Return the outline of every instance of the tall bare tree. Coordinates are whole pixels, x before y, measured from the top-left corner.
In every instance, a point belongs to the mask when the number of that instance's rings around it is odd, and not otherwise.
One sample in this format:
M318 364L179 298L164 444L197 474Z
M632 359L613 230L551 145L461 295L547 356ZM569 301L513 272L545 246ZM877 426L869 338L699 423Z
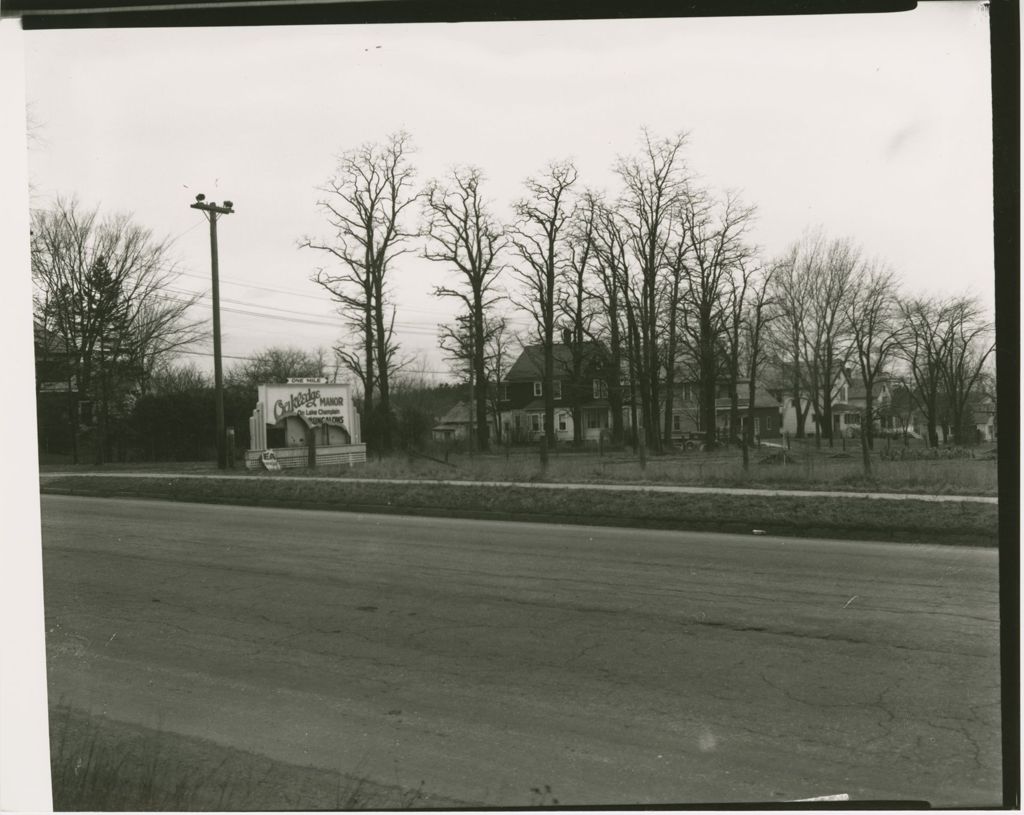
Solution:
M804 325L808 318L809 302L808 276L802 268L806 262L801 244L797 243L773 264L772 290L770 298L775 318L769 327L767 337L775 358L782 381L778 383L790 392L796 419L795 437L801 439L805 437L806 418L811 408L810 401L804 399L806 376L802 365L803 351Z
M565 365L566 383L563 387L563 395L569 402L573 423L573 444L577 447L582 446L584 425L582 404L593 387L591 381L585 379L587 368L601 357L593 341L594 303L590 288L590 278L597 264L596 223L600 216L598 198L592 191L586 191L578 203L568 234L567 262L562 269L562 283L557 309L557 318L563 323L562 340L568 351Z
M662 279L675 219L688 196L686 168L682 153L687 137L685 133L662 139L655 139L644 129L641 147L637 155L619 158L615 168L624 188L616 207L625 230L635 265L635 277L624 282L623 291L630 302L627 307L632 321L634 365L639 382L645 440L656 453L662 449L659 416L661 405L660 375L663 351L660 334L664 312L664 288Z
M983 385L986 364L995 350L994 327L985 317L980 303L974 298L962 296L951 298L944 309L945 325L945 351L941 371L954 439L958 444L971 443L973 434L969 429L974 422L971 407L972 397Z
M312 279L330 293L351 330L359 336L357 348L339 346L336 350L346 367L360 379L363 387L363 431L371 446L384 453L391 449L391 413L389 381L398 364L398 346L394 331L395 313L388 282L395 258L414 249L411 240L419 233L406 222L406 211L420 197L414 190L415 171L410 161L411 137L402 130L388 137L382 144L369 143L341 154L333 177L319 190L325 195L317 203L335 233L327 240L302 239L299 246L320 250L332 256L342 270L333 272L321 267Z
M512 300L533 317L536 333L543 350L542 397L544 401L544 431L547 446L553 448L556 443L554 420L554 348L556 341L556 304L560 298L560 272L566 261L566 236L575 208L572 192L578 177L577 169L570 160L552 163L542 176L525 180L528 196L514 204L516 222L509 230L510 243L519 261L516 274L521 284L521 294Z
M938 446L940 422L946 430L951 428L957 441L962 443L969 438L970 406L972 397L984 377L985 366L994 351L993 329L976 299L964 295L944 298L913 297L899 302L899 318L902 324L899 336L899 355L907 367L910 394L919 410L924 414L930 446Z
M865 388L865 409L861 418L861 450L865 476L870 478L872 474L870 451L873 447L874 422L878 414L875 403L875 388L887 371L898 347L899 327L897 320L898 285L894 273L875 260L859 265L850 283L848 296L843 306L852 344L852 356Z
M74 380L80 398L97 406L95 455L98 464L108 459L111 413L125 414L130 400L146 392L153 372L177 353L203 337L202 324L189 313L198 296L165 293L179 276L169 252L169 241L156 239L151 231L135 224L127 214L102 218L98 209L83 208L75 199L58 199L52 208L35 211L32 222L31 253L36 319L51 342L62 348L69 374ZM78 459L78 417L71 411L71 431L74 460Z
M749 412L751 416L756 405L759 377L765 352L765 338L771 322L779 313L773 307L772 298L772 279L777 270L777 266L769 265L760 269L757 277L747 277L745 313L743 319L744 333L745 375L749 382L748 391ZM754 430L753 421L749 421L743 434L742 459L744 471L749 470L749 449L754 445Z
M487 451L489 444L488 399L489 385L486 367L487 313L498 298L491 293L501 267L497 260L504 243L501 227L491 215L481 192L483 173L475 167L454 168L444 186L435 180L429 183L424 194L423 212L424 224L423 231L428 240L424 253L424 258L453 267L461 279L459 287L438 286L434 292L436 296L455 298L462 302L466 312L471 339L477 443L479 451Z
M743 204L735 193L727 193L722 201L716 201L707 193L689 195L683 207L683 218L692 245L691 260L684 266L686 285L683 296L683 341L699 384L699 415L707 446L716 445L716 400L719 381L728 377L728 308L734 293L733 277L749 264L751 249L745 238L754 214L753 208ZM742 314L742 304L737 303L737 315Z
M850 355L849 330L846 307L854 272L860 261L860 250L846 239L834 239L813 255L817 261L806 268L811 277L808 283L810 294L808 318L804 325L804 360L809 376L810 393L819 418L817 436L827 438L831 447L834 441L833 398Z
M608 388L608 402L612 415L611 442L619 446L624 440L623 406L624 402L622 375L623 362L628 359L625 346L628 341L623 324L625 313L623 286L628 278L628 264L625 232L615 212L604 201L596 200L591 202L596 214L593 231L595 259L591 298L602 305L596 312L592 329L596 338L606 340L608 351L604 373L604 379ZM636 426L636 405L631 403L633 426Z
M942 369L945 352L945 334L942 304L933 298L913 297L899 302L899 317L903 327L900 337L899 347L900 355L908 370L908 392L914 403L924 415L929 446L938 447L938 434L937 429L940 397L942 392Z
M830 239L819 229L807 234L793 246L781 264L776 277L776 301L781 312L776 335L783 365L792 381L792 395L797 413L797 437L803 437L807 410L814 410L817 441L823 437L833 442L833 398L848 361L851 350L846 305L854 272L860 261L860 250L847 239ZM804 392L808 396L805 408Z

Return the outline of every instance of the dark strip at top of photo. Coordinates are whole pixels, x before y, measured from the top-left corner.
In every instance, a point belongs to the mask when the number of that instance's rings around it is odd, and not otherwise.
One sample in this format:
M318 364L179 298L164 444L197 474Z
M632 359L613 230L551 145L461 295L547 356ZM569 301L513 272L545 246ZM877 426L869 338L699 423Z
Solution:
M663 0L507 0L335 0L265 0L261 2L220 2L186 3L157 0L141 3L124 0L105 0L95 3L79 3L55 0L13 0L3 5L2 17L21 17L24 29L273 25L292 25L490 21L683 17L708 17L906 12L917 7L915 0L763 0L686 0L680 3Z

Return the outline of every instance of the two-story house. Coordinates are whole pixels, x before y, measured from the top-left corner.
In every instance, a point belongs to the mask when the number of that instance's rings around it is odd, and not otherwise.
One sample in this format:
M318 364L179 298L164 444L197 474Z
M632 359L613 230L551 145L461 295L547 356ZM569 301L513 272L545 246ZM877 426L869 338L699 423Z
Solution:
M750 403L750 381L746 379L737 382L739 433L745 435L748 423L752 422L755 439L771 439L780 437L782 427L779 402L762 382L758 382L755 392L753 407ZM684 381L674 388L672 418L672 437L677 444L705 431L700 424L699 402L700 396L699 382ZM731 412L731 400L728 383L719 383L716 388L715 411L716 432L720 441L728 438Z
M554 363L553 391L555 435L559 441L572 441L574 437L574 414L578 415L581 424L580 439L594 442L611 427L612 419L605 376L607 361L603 347L597 343L588 343L582 350L579 375L574 375L574 360L571 347L560 342L553 347ZM544 363L543 346L538 344L525 347L499 386L499 403L505 437L519 443L532 442L543 437L545 404L543 375Z
M831 396L832 434L834 438L850 437L859 434L863 417L867 409L867 390L864 380L855 374L851 367L845 367L839 371ZM783 386L778 392L782 414L782 431L793 436L798 430L797 399L804 417L804 434L811 437L815 434L819 418L817 405L812 404L808 393L792 394L792 387ZM880 377L873 385L873 410L875 414L873 425L876 431L892 429L898 424L888 408L892 398L888 377Z

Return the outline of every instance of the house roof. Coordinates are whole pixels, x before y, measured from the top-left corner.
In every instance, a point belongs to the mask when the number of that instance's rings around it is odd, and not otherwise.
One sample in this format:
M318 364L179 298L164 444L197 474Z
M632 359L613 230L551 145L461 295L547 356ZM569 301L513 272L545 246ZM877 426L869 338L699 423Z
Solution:
M470 407L466 402L460 401L453 406L442 416L438 425L435 425L435 429L440 429L442 425L455 425L468 424L470 421Z
M862 399L866 398L867 390L864 380L860 376L855 376L850 379L848 394L850 399ZM872 390L873 396L879 397L888 384L888 380L884 378L877 378L873 384Z
M519 357L510 368L506 375L506 381L534 381L543 376L544 354L542 344L525 346ZM571 371L573 361L570 347L560 342L553 345L554 368L556 377L563 375ZM585 364L594 362L604 356L604 349L599 343L593 342L584 343Z

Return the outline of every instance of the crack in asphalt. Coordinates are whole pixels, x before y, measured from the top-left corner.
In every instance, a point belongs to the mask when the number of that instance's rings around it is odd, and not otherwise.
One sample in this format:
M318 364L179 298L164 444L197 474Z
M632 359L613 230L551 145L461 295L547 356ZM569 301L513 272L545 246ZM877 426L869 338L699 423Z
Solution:
M767 628L759 626L746 626L731 624L723 621L693 620L685 623L687 625L694 625L721 628L743 633L750 632L805 639L816 639L862 645L878 645L867 640L846 636L830 634L819 634ZM894 644L887 644L886 647L902 647Z

